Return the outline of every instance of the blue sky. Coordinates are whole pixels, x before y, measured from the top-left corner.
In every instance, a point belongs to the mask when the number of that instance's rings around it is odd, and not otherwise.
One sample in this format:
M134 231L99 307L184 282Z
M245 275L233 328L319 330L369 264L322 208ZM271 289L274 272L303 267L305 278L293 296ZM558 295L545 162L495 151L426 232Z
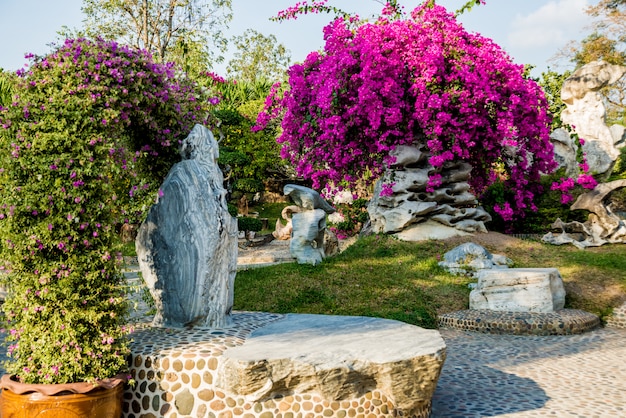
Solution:
M474 9L459 18L467 30L492 38L508 52L516 63L536 65L534 75L538 75L549 66L554 69L561 71L571 67L567 62L557 63L549 62L556 52L572 40L580 40L590 33L590 18L583 12L586 7L598 0L487 0L487 4ZM57 39L56 33L62 26L80 27L82 19L80 8L82 0L65 0L61 3L49 0L0 0L0 68L16 70L26 63L23 57L27 51L42 55L50 50L49 44ZM280 10L294 4L297 0L233 0L235 20L230 24L229 35L240 35L249 27L265 34L274 34L291 52L293 61L302 61L308 53L323 46L322 28L329 20L329 15L313 15L303 16L297 20L278 23L267 20ZM374 0L329 0L331 4L364 17L375 14L383 7ZM460 7L466 0L437 0L437 2L452 11ZM408 12L422 2L417 0L406 0L401 2ZM216 72L224 74L226 64L215 67Z

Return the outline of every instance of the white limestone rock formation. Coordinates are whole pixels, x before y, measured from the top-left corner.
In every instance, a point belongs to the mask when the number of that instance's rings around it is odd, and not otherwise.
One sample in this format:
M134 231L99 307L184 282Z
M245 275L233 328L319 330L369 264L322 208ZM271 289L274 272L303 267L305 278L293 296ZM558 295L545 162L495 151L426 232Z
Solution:
M477 310L486 310L510 312L526 312L547 313L556 311L564 308L565 298L565 292L561 276L556 268L514 268L501 270L483 270L478 273L478 280L477 287L470 293L469 308Z
M556 245L571 244L581 249L588 247L600 246L609 243L626 243L626 221L611 210L610 195L615 191L626 188L626 180L616 180L611 182L598 184L594 189L579 196L572 206L570 210L585 210L589 212L588 220L583 223L575 221L565 223L558 219L552 224L552 228L561 230L560 234L547 233L542 237L543 241Z
M287 396L313 394L321 398L320 403L328 403L357 400L366 394L375 391L388 400L394 416L428 417L431 407L431 402L445 358L445 343L438 331L424 329L397 321L375 318L320 315L300 315L290 314L253 332L244 344L225 351L219 366L215 385L223 391L241 396L252 402L259 402L271 399L280 399Z
M147 218L139 228L136 244L138 259L142 275L154 299L157 311L153 322L153 326L170 327L192 327L222 328L230 324L230 315L233 303L233 292L237 261L237 221L228 213L223 184L223 176L216 162L219 155L218 145L210 131L201 125L196 125L181 146L182 161L173 166L161 187L157 202L150 208Z
M469 179L472 168L467 162L447 162L439 172L442 177L442 184L432 192L426 192L429 175L433 174L437 171L428 161L428 154L419 148L410 146L398 146L390 154L397 159L377 182L374 189L374 195L367 208L371 223L366 230L373 233L398 233L414 225L413 236L419 236L419 225L429 220L434 221L446 232L436 232L436 234L444 234L455 230L463 233L487 232L484 223L492 219L485 210L478 206L476 198L470 191ZM380 196L383 184L393 184L391 196ZM432 229L432 222L428 227L429 235Z
M565 168L565 174L569 177L577 177L580 172L580 170L577 159L577 148L568 131L562 128L556 128L550 135L550 139L554 147L554 156L559 168Z
M493 254L480 245L469 242L458 246L444 254L443 261L439 262L439 265L451 273L465 275L472 277L477 277L480 271L486 269L499 269L508 268L513 265L513 261L504 255Z
M620 155L615 143L621 144L623 137L615 128L613 132L606 124L606 110L602 96L598 91L606 86L613 84L626 73L626 67L610 64L604 61L594 61L582 67L573 73L563 84L561 94L562 101L566 104L566 108L561 113L562 122L573 127L575 132L584 140L583 150L586 154L590 172L609 175L615 161Z
M322 199L318 192L309 188L297 185L289 184L284 187L284 194L289 196L297 206L299 210L292 210L292 216L291 218L292 228L290 247L290 252L299 264L308 264L317 265L326 257L324 243L324 238L326 226L326 215L335 212L335 209Z

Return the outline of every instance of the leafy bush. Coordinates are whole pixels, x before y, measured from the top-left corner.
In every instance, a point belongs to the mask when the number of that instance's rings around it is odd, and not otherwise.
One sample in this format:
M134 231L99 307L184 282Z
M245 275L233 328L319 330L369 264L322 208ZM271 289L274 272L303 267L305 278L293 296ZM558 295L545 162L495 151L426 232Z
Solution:
M26 383L58 383L94 380L113 376L125 369L128 350L126 320L127 304L123 291L124 280L114 245L117 240L114 226L132 216L141 219L142 212L153 199L164 176L177 156L177 145L207 111L207 98L182 74L176 73L171 65L154 63L148 54L106 41L68 40L49 55L35 62L27 73L22 71L15 92L19 98L0 113L0 173L1 178L0 236L5 244L0 259L7 274L8 296L3 306L8 332L6 339L10 359L5 366L7 371Z
M510 200L493 208L506 220L521 216L541 190L539 185L540 175L556 168L549 136L548 106L542 90L536 82L524 77L524 66L513 64L504 51L489 39L468 32L441 6L426 1L412 12L410 18L395 20L397 9L386 7L376 23L360 23L354 18L335 20L324 29L326 43L323 52L311 52L302 64L293 65L289 71L289 87L281 100L273 90L268 97L265 112L258 116L259 127L282 116L283 131L278 141L283 144L281 156L293 163L299 175L312 179L314 189L330 183L337 185L344 181L353 184L366 175L379 176L390 161L389 151L400 145L410 144L422 147L430 156L430 162L437 170L451 160L464 160L472 165L471 187L480 195L494 180L495 164L499 163L505 174L503 181L512 192ZM429 189L437 188L442 181L440 172L436 170L429 177Z
M252 231L257 232L262 230L262 222L260 219L249 217L237 217L239 231Z
M563 193L559 190L550 188L554 183L564 176L563 168L554 173L541 178L541 184L544 188L545 192L536 196L534 202L536 210L526 210L524 216L519 218L514 222L507 222L497 215L493 209L496 204L502 204L512 193L502 181L497 181L489 186L481 198L481 204L492 216L492 220L487 226L489 230L506 233L539 234L544 234L551 230L551 225L558 218L565 222L577 221L585 222L589 213L585 211L571 211L569 203L562 203ZM570 193L574 200L581 194L588 191L581 186L576 186Z

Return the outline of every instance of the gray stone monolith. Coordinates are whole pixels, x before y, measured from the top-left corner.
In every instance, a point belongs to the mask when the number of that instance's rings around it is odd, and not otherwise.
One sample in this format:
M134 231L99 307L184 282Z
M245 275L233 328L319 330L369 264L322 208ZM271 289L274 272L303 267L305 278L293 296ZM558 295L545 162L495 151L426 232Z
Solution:
M142 275L154 299L157 311L153 322L153 326L172 327L193 327L221 328L230 324L230 315L233 303L233 292L237 261L237 221L228 213L222 173L216 162L219 155L218 145L211 132L205 127L197 124L181 145L182 161L174 165L162 184L157 201L150 209L146 219L139 228L136 244L138 259Z

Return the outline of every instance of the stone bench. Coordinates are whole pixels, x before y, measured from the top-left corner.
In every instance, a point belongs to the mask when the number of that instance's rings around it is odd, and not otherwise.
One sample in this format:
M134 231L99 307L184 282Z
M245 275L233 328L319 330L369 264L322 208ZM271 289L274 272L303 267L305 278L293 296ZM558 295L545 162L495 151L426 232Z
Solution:
M131 373L136 382L135 387L126 390L124 404L124 418L237 416L249 418L275 418L301 415L348 417L360 415L428 417L431 410L431 401L445 357L445 344L438 331L424 329L397 321L374 318L315 315L252 313L233 313L233 326L219 330L146 328L133 332Z

